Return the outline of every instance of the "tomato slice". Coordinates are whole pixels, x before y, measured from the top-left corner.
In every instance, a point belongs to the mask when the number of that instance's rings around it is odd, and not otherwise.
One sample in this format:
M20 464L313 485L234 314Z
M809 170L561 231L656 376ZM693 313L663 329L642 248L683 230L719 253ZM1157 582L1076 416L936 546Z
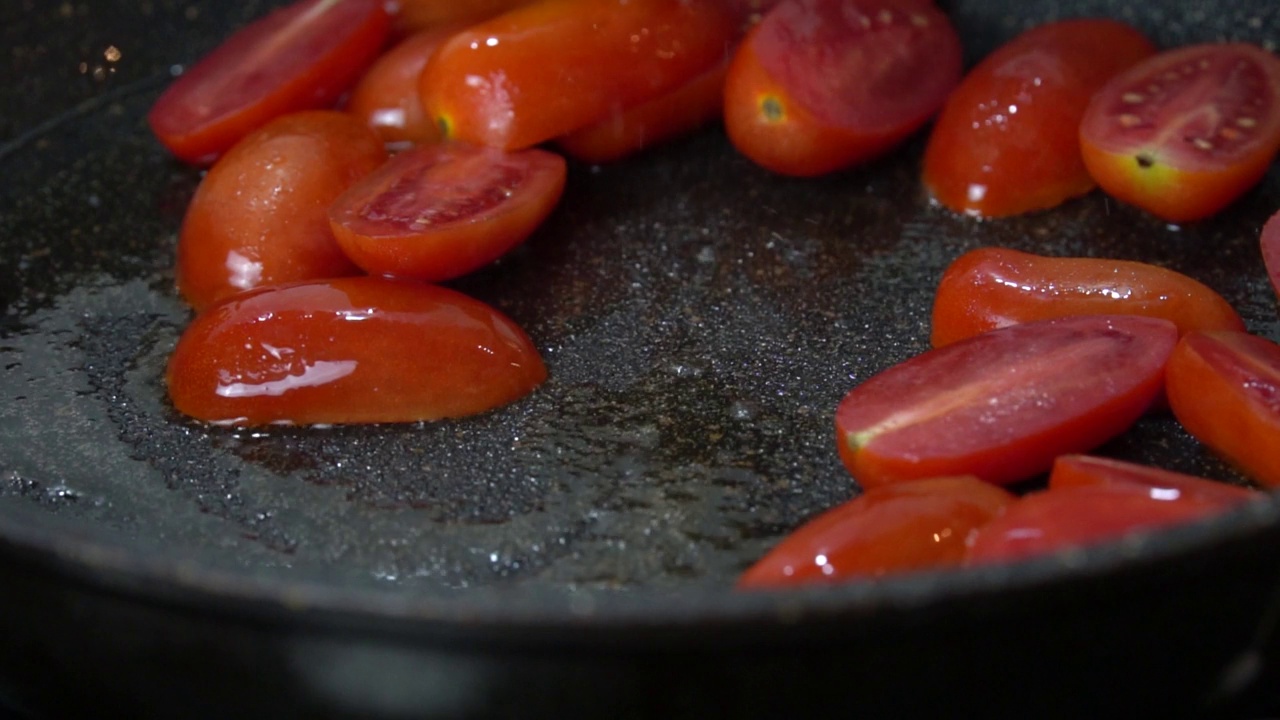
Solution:
M1053 207L1094 188L1094 182L1081 159L1078 138L1079 124L1091 96L1113 75L1155 52L1154 46L1134 28L1118 21L1099 19L1072 19L1044 24L1024 32L990 54L967 75L947 101L933 129L925 155L923 181L936 200L951 211L987 217L1007 216Z
M1048 486L1050 490L1072 487L1100 485L1127 485L1161 491L1161 497L1172 499L1187 495L1206 503L1219 502L1224 508L1264 497L1261 493L1254 489L1170 471L1155 467L1100 457L1083 455L1065 455L1057 458L1050 473Z
M530 4L531 0L398 0L394 8L393 23L396 29L406 35L438 28L445 25L462 25L478 23L515 8Z
M238 31L175 80L152 107L147 117L154 134L176 156L190 163L207 164L257 127L285 113L331 107L377 57L388 35L390 24L382 0L304 0L272 13Z
M454 142L407 150L349 188L328 209L332 230L346 255L367 272L431 281L449 280L487 265L527 238L553 210L561 196L566 178L566 163L559 155L538 149L509 152Z
M1272 287L1280 299L1280 211L1270 217L1263 227L1260 236L1261 252Z
M873 158L892 149L934 115L960 79L963 51L957 34L947 17L928 0L785 0L774 7L746 37L734 57L725 86L725 127L734 147L758 164L779 173L800 176L820 175Z
M959 564L964 557L966 540L975 529L985 524L1016 498L1007 491L973 477L927 479L870 489L851 500L816 517L790 534L739 578L738 588L780 587L878 577L888 573Z
M1269 487L1280 487L1280 386L1280 346L1267 339L1241 332L1192 332L1181 340L1170 358L1167 373L1167 389L1170 406L1175 416L1189 433L1232 462L1258 482Z
M1018 323L1063 316L1097 314L1133 314L1166 319L1177 325L1180 335L1195 329L1245 330L1244 323L1233 307L1215 291L1190 277L1165 268L1141 262L1095 258L1061 258L1047 257L1005 248L988 247L967 252L952 263L944 273L936 292L932 313L932 345L939 347L986 331Z
M439 126L424 110L419 93L418 81L427 62L439 46L463 26L449 25L418 32L402 40L377 59L360 79L352 91L345 110L362 119L389 143L413 143L422 144L438 142L443 138Z
M197 419L226 425L375 423L420 421L477 414L526 396L546 378L546 368L528 337L517 325L488 305L443 287L384 278L358 277L257 289L228 299L196 317L181 337L169 361L166 378L170 397L177 410Z
M387 158L382 141L373 131L349 114L320 110L290 114L274 120L249 135L218 160L198 186L184 217L177 249L177 287L197 311L222 297L262 285L351 275L360 272L338 245L330 228L327 207L356 180L378 167Z
M1163 52L1118 75L1095 95L1079 128L1083 158L1092 176L1108 194L1175 223L1206 218L1224 208L1260 180L1280 148L1280 59L1260 47L1239 43L1198 45Z
M1087 451L1124 431L1147 410L1160 393L1165 363L1177 339L1176 326L1164 320L1134 316L1079 316L1008 326L924 353L877 374L852 389L840 403L836 413L837 445L843 462L863 488L928 477L969 474L997 484L1013 483L1048 470L1057 455Z

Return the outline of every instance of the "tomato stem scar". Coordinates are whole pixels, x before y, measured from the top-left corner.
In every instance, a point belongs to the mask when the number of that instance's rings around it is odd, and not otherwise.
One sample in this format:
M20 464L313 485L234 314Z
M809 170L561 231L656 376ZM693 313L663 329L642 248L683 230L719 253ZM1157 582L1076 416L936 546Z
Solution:
M771 123L777 123L782 122L785 118L785 112L781 102L777 97L771 96L766 96L760 100L760 111L765 121Z

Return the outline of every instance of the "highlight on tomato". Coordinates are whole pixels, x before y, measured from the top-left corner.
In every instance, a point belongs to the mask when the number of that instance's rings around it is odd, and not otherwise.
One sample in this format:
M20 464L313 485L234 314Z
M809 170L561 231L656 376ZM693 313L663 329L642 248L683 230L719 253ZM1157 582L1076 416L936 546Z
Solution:
M402 40L381 55L363 75L352 90L345 109L363 120L390 144L425 144L441 141L442 135L439 126L424 110L419 93L419 78L427 62L441 44L462 27L457 25L447 25L417 32Z
M1078 129L1084 160L1091 174L1108 194L1171 222L1187 222L1211 216L1226 207L1261 179L1280 148L1280 60L1263 48L1243 43L1197 45L1166 51L1148 59L1114 78L1095 95Z
M441 286L365 276L261 288L226 299L197 316L181 337L169 361L165 378L174 408L198 420L235 426L413 422L474 415L505 405L527 395L546 378L546 368L529 338L514 322L486 304Z
M1096 187L1080 155L1079 124L1091 97L1114 75L1156 52L1154 46L1139 31L1120 21L1105 19L1074 19L1047 23L1022 33L991 53L967 74L946 102L930 134L924 160L923 182L936 201L955 212L982 217L1010 216L1053 207Z
M990 330L1022 322L1074 315L1103 314L1132 314L1166 319L1177 325L1180 335L1193 330L1245 330L1244 323L1234 308L1213 289L1188 276L1166 268L1142 262L1082 257L1048 257L1007 248L983 247L962 254L945 271L939 283L932 308L931 344L938 347Z
M1207 503L1217 502L1226 508L1245 502L1260 499L1264 496L1256 489L1167 470L1152 466L1089 455L1063 455L1056 458L1049 476L1048 485L1049 490L1094 485L1129 485L1158 491L1163 497L1174 498L1186 495Z
M949 19L929 0L782 0L748 34L736 52L726 80L724 103L725 130L739 152L763 167L786 175L815 176L841 169L886 153L924 125L935 114L961 77L963 47Z
M173 81L148 112L147 119L156 137L178 158L194 164L208 164L253 130L286 113L332 107L378 56L390 32L390 21L382 0L302 0L274 12L239 30Z

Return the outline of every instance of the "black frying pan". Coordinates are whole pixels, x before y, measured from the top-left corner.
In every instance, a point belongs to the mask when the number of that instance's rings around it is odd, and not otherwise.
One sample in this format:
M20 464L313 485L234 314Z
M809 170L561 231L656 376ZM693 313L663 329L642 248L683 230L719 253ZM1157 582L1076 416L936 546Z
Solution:
M206 428L183 419L167 404L160 373L188 313L171 288L175 232L199 174L168 158L141 120L176 64L189 63L240 24L268 10L264 2L11 2L0 10L0 172L0 388L0 699L42 715L428 717L592 714L631 717L783 716L801 712L1086 717L1104 712L1153 717L1239 713L1267 675L1280 599L1280 497L1202 524L1015 566L933 573L796 593L737 594L734 576L798 523L856 491L833 452L832 410L854 382L925 348L932 286L950 259L979 244L1001 244L1048 253L1140 258L1190 273L1224 293L1256 332L1280 340L1276 303L1256 250L1259 226L1280 203L1276 173L1219 219L1175 229L1096 194L1045 214L982 224L931 208L917 181L920 139L887 161L816 181L776 178L736 155L716 129L615 167L573 167L566 199L549 224L510 258L454 285L497 306L525 326L547 357L552 379L528 400L479 418L429 425L250 431ZM1129 18L1165 46L1203 39L1280 40L1280 6L1269 1L1208 3L950 2L972 60L1021 28L1058 16L1097 14ZM1243 481L1164 417L1150 417L1104 453L1239 482Z

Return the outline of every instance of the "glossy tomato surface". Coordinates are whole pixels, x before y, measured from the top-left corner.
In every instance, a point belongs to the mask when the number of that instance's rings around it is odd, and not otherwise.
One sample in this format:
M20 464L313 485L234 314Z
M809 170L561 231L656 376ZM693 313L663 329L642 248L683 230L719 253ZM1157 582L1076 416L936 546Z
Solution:
M1255 489L1162 469L1157 467L1096 456L1080 455L1064 455L1057 458L1050 473L1048 484L1049 489L1098 485L1128 485L1163 491L1163 497L1172 498L1188 495L1207 503L1218 502L1227 507L1243 502L1262 499L1262 495Z
M176 79L155 103L146 117L156 135L177 157L192 163L208 164L247 134L274 118L291 112L331 107L380 53L389 33L389 18L381 0L303 0L266 16L238 31Z
M327 212L333 232L346 255L367 272L432 281L451 279L490 263L527 238L554 209L561 196L566 178L566 164L559 155L538 149L507 152L493 148L447 143L407 150L356 183L335 200Z
M925 154L923 180L933 197L944 206L959 213L996 218L1050 208L1095 187L1081 157L1078 138L1080 121L1093 94L1114 75L1153 53L1155 48L1139 31L1119 21L1104 19L1074 19L1047 23L1026 31L995 50L970 71L948 99L933 128Z
M417 32L402 40L380 56L355 85L347 102L346 110L362 119L389 143L410 143L425 144L439 141L442 135L439 125L424 111L419 92L419 78L429 58L441 44L463 26L449 25Z
M359 277L264 288L231 298L198 316L183 334L168 363L166 378L171 401L180 412L200 420L227 425L384 423L432 420L478 414L526 396L546 378L546 369L534 345L517 325L488 305L443 287L381 278Z
M1280 148L1280 59L1261 47L1244 43L1195 45L1166 51L1130 68L1103 87L1091 102L1079 129L1084 161L1093 177L1108 194L1175 223L1198 220L1220 211L1260 180Z
M836 413L837 445L843 462L863 488L934 476L971 474L998 485L1012 483L1048 470L1057 455L1088 450L1123 432L1148 409L1161 390L1165 363L1177 339L1177 330L1169 321L1135 316L1078 316L1010 326L927 352L880 372L853 388L840 403Z
M738 48L726 80L724 113L727 133L737 149L760 165L783 174L805 176L822 174L885 154L933 116L960 78L962 59L961 41L946 16L928 0L785 0L769 11Z
M517 7L530 4L532 0L397 0L394 6L393 25L400 32L408 34L434 29L443 25L476 23L490 18Z
M1018 323L1071 315L1132 314L1166 319L1177 325L1180 335L1193 330L1244 330L1245 326L1237 311L1213 289L1186 275L1156 265L1135 261L1077 257L1048 257L1012 249L988 247L967 252L950 264L939 283L932 309L931 342L936 348L983 332Z

